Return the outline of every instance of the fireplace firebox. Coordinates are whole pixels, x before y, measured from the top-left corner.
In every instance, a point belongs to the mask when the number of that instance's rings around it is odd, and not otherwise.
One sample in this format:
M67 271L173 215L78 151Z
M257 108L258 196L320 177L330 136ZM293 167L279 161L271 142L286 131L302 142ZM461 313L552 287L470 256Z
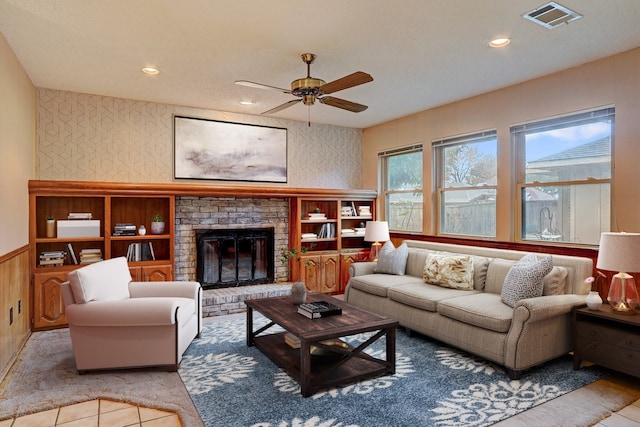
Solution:
M274 283L274 228L224 229L216 229L196 230L196 244L197 258L196 273L197 279L205 289L233 287L269 283Z

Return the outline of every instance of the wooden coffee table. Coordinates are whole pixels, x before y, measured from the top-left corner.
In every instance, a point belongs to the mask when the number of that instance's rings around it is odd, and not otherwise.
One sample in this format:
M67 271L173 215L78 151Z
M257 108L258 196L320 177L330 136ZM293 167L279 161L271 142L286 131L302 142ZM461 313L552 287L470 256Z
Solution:
M297 305L292 304L290 296L249 300L245 302L247 307L247 346L255 346L300 384L302 396L307 397L320 390L365 379L383 375L393 375L395 371L395 333L398 322L386 317L361 309L336 298L323 294L309 294L306 302L328 301L342 308L342 314L311 320L297 313ZM350 345L346 348L321 343L365 332L376 332L369 339L356 347ZM384 336L386 339L386 360L374 357L362 351ZM294 349L285 342L284 336L285 332L273 333L264 333L276 324L300 339L300 349ZM268 318L270 323L254 331L253 318L254 310ZM312 346L324 350L326 354L317 356L311 354Z

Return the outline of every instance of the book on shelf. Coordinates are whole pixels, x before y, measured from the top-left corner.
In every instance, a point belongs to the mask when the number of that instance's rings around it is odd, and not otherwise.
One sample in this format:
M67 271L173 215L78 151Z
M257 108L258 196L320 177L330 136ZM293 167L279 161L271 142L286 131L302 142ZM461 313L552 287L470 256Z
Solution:
M317 213L313 212L308 214L308 218L311 220L323 220L327 219L326 214L322 213Z
M301 236L302 239L314 239L318 238L318 235L315 233L302 233Z
M80 257L80 264L85 264L97 262L103 260L102 254L102 250L98 248L86 248L81 250L79 255Z
M303 315L308 318L315 319L329 316L342 314L342 309L339 307L329 302L325 301L319 301L317 302L303 303L298 306L298 313Z
M129 223L118 223L114 225L113 236L135 236L136 234L136 229L137 231L135 224Z
M64 262L66 258L66 251L46 251L40 253L39 258L39 266L60 266L64 265Z
M129 245L127 252L126 257L128 261L142 261L155 260L155 254L153 248L152 242L137 242Z
M75 252L71 243L67 243L67 251L69 254L70 260L70 264L78 264L78 260L76 256Z
M68 213L67 218L69 220L79 220L88 219L88 220L92 219L92 213L88 212L72 212Z
M326 223L321 226L320 231L318 234L318 238L334 238L335 236L335 224L330 223Z

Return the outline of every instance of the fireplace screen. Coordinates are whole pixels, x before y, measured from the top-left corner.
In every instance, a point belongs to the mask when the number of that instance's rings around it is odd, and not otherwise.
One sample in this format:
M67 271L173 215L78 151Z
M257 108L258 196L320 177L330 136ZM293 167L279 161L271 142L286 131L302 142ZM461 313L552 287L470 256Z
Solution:
M238 229L216 230L196 230L197 264L197 279L205 289L241 286L255 284L272 283L274 278L274 231L272 227L265 229Z

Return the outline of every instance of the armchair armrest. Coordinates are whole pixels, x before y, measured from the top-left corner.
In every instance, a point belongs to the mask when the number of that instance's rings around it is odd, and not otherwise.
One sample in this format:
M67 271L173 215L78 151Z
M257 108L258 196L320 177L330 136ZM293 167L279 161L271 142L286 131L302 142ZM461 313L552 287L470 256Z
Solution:
M378 262L368 261L366 262L358 262L352 263L349 267L349 277L353 277L358 276L369 274L373 274Z
M200 283L193 281L167 281L163 282L130 282L129 285L130 298L163 297L180 297L198 300L201 288Z
M180 298L132 298L118 301L94 301L82 304L72 304L66 307L66 314L69 324L76 326L109 327L120 326L124 327L170 325L175 323L175 314L180 304Z

